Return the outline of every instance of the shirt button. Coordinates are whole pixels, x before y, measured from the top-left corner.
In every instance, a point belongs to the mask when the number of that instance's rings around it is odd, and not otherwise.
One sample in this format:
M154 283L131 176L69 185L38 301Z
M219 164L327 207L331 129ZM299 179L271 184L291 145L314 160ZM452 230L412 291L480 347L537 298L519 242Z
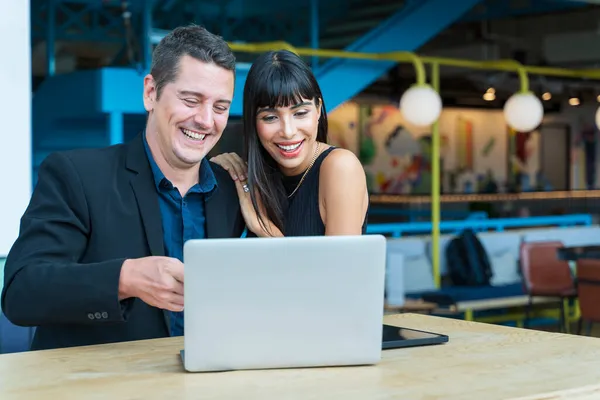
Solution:
M102 318L107 319L108 317L108 313L106 312L102 312Z
M94 314L90 313L87 315L90 320L94 320L95 316L94 318Z
M97 312L94 314L94 315L96 319L98 319L102 318L102 317L101 313Z

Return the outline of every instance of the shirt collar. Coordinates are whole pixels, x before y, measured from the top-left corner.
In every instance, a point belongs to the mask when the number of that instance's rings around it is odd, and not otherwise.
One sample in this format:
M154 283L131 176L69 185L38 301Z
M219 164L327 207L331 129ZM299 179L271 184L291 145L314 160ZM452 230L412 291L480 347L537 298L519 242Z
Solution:
M199 176L199 180L198 184L191 188L189 192L211 193L217 186L217 181L211 166L207 159L204 157L200 164ZM153 157L146 138L146 133L144 130L143 137L143 141L146 154L150 164L154 179L155 187L159 190L172 187L172 183L168 180L158 166Z

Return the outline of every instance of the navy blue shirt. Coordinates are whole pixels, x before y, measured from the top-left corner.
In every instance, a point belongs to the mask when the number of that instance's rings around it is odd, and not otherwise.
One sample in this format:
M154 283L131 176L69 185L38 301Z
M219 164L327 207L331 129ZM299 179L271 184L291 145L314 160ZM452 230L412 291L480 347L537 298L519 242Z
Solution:
M165 256L176 258L183 262L183 246L186 241L192 239L201 239L206 238L205 221L205 210L204 203L217 186L216 178L208 161L204 158L200 165L199 182L195 185L182 197L177 189L164 175L154 160L144 133L144 145L153 172L155 185L158 193L160 210L162 219ZM183 319L183 312L170 312L171 336L180 336L184 334Z

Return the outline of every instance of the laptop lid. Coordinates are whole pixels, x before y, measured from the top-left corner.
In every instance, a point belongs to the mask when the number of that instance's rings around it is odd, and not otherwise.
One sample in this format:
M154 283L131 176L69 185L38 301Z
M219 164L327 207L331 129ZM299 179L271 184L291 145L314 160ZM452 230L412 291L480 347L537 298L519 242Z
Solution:
M386 244L385 237L378 235L336 236L190 240L184 246L185 280L184 284L185 368L189 371L214 371L247 369L372 364L378 362L381 356Z

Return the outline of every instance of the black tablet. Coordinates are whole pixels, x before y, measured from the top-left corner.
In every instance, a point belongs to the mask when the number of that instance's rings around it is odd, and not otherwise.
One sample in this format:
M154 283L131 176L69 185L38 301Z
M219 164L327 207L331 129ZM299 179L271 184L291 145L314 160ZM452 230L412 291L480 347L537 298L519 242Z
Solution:
M442 344L449 341L449 337L446 335L394 326L388 325L383 325L383 332L382 349L391 349L429 345Z

